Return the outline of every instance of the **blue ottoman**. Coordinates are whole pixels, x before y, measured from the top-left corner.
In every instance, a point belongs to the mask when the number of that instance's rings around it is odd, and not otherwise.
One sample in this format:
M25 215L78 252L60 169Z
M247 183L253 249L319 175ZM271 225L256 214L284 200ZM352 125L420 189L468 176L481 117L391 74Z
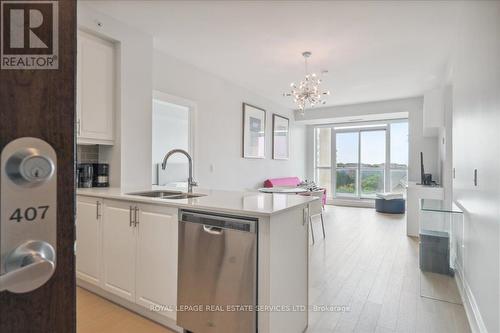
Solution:
M401 214L405 213L405 199L390 199L376 198L375 201L375 208L377 212L384 213L397 214Z

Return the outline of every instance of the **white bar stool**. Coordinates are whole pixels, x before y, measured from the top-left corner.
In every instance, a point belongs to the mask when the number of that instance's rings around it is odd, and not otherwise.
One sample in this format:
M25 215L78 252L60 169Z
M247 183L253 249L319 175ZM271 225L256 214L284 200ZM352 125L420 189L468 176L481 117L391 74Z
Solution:
M316 200L310 203L309 208L309 222L311 230L312 242L314 245L315 241L313 227L312 222L312 218L319 215L321 219L323 238L326 238L324 225L323 210L322 197L323 199L324 190L319 190L315 191L310 191L306 193L299 193L302 195L314 196L318 198L318 200Z

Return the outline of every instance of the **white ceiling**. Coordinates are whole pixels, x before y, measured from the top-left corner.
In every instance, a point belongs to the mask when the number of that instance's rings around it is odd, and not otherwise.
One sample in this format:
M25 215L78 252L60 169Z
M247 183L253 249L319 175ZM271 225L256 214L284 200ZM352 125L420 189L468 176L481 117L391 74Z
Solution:
M454 40L459 2L455 1L175 1L115 1L84 1L94 8L151 34L155 37L155 47L184 61L250 89L282 105L293 108L290 98L283 97L282 93L288 89L290 82L301 80L304 74L302 51L311 50L310 70L319 74L324 68L330 72L323 78L324 88L331 90L327 105L337 105L421 95L424 90L431 86L444 69Z

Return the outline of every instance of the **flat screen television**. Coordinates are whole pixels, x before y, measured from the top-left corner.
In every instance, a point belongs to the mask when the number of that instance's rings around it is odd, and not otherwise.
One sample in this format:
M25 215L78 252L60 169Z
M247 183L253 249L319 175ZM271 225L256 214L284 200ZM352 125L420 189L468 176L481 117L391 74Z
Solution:
M432 181L432 175L430 174L426 174L424 170L423 156L423 152L420 152L421 176L421 184L424 185L436 185L436 183Z
M421 176L421 184L425 184L425 174L424 169L423 156L423 152L420 152L420 160Z

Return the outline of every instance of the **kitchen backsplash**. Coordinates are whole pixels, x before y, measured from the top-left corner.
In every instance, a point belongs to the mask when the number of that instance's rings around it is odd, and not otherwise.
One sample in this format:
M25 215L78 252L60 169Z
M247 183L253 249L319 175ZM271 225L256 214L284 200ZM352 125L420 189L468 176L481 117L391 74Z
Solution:
M97 163L99 159L99 146L97 145L77 145L77 162L80 163Z

